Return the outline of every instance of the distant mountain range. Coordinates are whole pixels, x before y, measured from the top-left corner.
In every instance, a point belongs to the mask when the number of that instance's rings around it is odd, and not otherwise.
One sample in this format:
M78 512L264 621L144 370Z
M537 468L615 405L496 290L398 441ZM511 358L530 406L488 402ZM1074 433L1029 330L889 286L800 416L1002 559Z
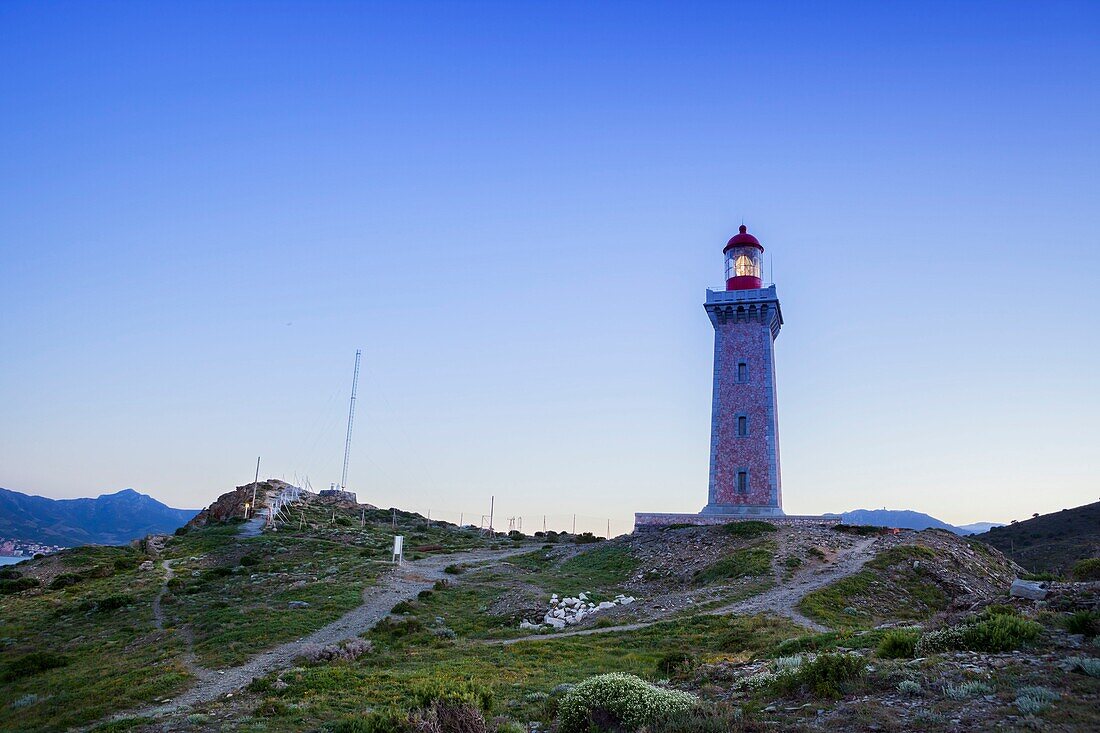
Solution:
M931 528L943 529L961 535L969 535L988 531L992 527L1003 526L997 523L983 522L960 526L954 526L926 514L911 510L870 510L860 509L828 516L838 516L845 524L854 524L920 530Z
M148 496L129 489L93 498L55 500L0 488L0 537L53 545L74 546L89 544L119 545L152 533L170 533L193 517L199 510L173 509Z

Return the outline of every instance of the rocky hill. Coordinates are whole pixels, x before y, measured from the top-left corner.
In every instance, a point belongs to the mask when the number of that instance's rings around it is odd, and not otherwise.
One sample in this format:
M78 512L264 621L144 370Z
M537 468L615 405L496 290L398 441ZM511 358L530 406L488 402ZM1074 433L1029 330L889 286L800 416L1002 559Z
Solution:
M129 489L97 497L55 500L0 488L0 537L65 546L76 546L88 544L122 544L152 533L170 533L196 515L196 510L173 509L148 496Z
M1100 557L1100 502L1090 504L1040 516L1013 524L997 527L973 537L997 549L1031 572L1065 574L1080 560Z

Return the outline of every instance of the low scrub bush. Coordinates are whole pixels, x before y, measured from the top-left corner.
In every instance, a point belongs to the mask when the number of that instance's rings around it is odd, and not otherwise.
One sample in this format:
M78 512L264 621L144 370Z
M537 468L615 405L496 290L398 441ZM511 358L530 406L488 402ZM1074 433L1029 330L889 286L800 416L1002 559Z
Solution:
M688 693L667 690L654 686L635 676L623 673L610 673L589 678L576 686L562 699L558 711L559 733L587 733L591 731L633 731L660 720L687 713L696 705L696 698Z
M1073 566L1072 573L1075 579L1081 581L1093 581L1100 580L1100 558L1092 558L1079 561Z
M1084 610L1073 613L1064 620L1064 625L1068 632L1072 634L1081 634L1087 637L1094 637L1100 634L1100 612Z
M646 733L728 733L744 730L743 717L740 709L727 705L714 706L696 706L684 711L669 714L661 717L645 727Z
M964 628L963 639L966 649L973 651L997 652L1012 651L1036 640L1043 628L1038 623L1015 616L996 615Z
M239 559L239 564L243 566L249 567L258 565L261 559L254 555L246 554Z
M415 686L411 692L417 706L424 709L440 705L448 707L468 706L485 713L491 713L493 705L493 696L490 688L472 680L458 681L434 679Z
M589 544L604 541L604 538L595 536L590 532L586 532L574 536L573 540L575 544Z
M21 577L13 579L0 579L0 595L11 594L18 593L31 588L37 587L41 585L40 581L32 577Z
M489 729L482 712L475 706L468 704L447 704L438 702L425 709L414 713L410 718L412 729L419 733L488 733Z
M105 612L115 610L133 604L133 599L127 595L116 594L94 600L95 610L99 612Z
M372 645L370 641L354 638L335 644L308 644L303 646L301 656L304 660L310 663L320 663L334 661L352 661L372 651Z
M1052 703L1060 699L1060 695L1052 690L1042 687L1034 686L1022 688L1017 691L1017 696L1014 703L1022 713L1030 715L1041 713L1050 708Z
M63 589L77 584L85 580L81 575L73 573L61 573L54 578L50 583L48 587L53 590Z
M888 528L868 525L854 525L841 523L834 526L833 530L839 532L859 536L885 535L890 531Z
M920 638L920 633L915 631L898 629L889 631L885 634L878 645L876 652L879 657L892 659L899 658L913 658L917 643Z
M666 653L656 662L656 670L658 674L668 677L687 670L695 666L696 662L695 658L689 653L680 651Z
M1086 674L1092 677L1096 677L1100 678L1100 658L1072 657L1065 660L1072 665L1073 670Z
M413 605L408 601L403 600L399 602L391 609L391 613L398 615L412 613L414 609Z
M68 664L68 658L63 655L51 652L38 651L29 653L8 662L0 671L0 682L10 682L37 674L52 669L62 667Z
M979 616L964 624L924 633L915 645L914 654L921 657L936 653L958 650L993 652L1012 651L1035 641L1042 630L1042 626L1036 622L1016 616L998 614L989 616Z
M465 572L465 568L459 564L452 564L445 567L444 570L445 573L455 575L461 574Z
M23 576L22 572L10 567L2 567L0 570L0 580L12 580L20 578Z
M367 715L338 721L331 726L332 733L414 733L415 730L409 720L408 713L392 709L381 711L376 711Z
M754 538L776 532L778 527L768 522L756 520L734 522L722 525L722 532L727 535L744 539Z
M774 685L783 693L807 692L817 697L835 698L840 696L856 682L862 678L865 672L865 662L861 656L853 654L821 654L811 661L803 663L794 674L778 674Z
M954 700L962 700L981 696L993 693L993 688L989 685L985 683L977 681L970 681L955 686L949 685L945 685L942 689L944 696Z
M920 695L922 691L920 683L916 681L906 679L898 683L897 687L898 691L904 694L913 696Z

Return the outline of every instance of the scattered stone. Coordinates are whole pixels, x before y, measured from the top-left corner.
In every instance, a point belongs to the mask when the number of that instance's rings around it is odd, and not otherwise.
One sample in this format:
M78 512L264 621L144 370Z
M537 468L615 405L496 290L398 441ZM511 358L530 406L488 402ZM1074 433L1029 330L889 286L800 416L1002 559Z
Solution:
M303 601L288 601L288 608L300 609L307 608L311 605L307 602Z

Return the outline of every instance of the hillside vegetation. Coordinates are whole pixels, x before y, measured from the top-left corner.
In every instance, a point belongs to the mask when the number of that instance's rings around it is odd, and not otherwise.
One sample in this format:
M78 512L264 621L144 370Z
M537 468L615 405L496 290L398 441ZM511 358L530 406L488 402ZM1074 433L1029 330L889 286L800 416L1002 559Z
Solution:
M1100 558L1100 502L1094 503L1041 516L997 528L973 537L994 547L1031 572L1068 575L1077 562L1093 558Z
M1005 591L1019 570L995 549L943 531L902 532L744 522L722 527L682 527L606 540L555 534L489 536L409 514L309 498L272 531L245 537L233 509L248 492L242 486L180 534L130 547L82 548L20 565L0 601L0 729L34 732L82 726L101 733L171 731L512 733L519 731L672 733L780 730L1082 730L1100 725L1099 598L1097 584L1053 585L1045 602L1010 600ZM588 609L558 632L543 621L560 604L554 597ZM409 563L396 571L387 561L394 532L405 535Z

